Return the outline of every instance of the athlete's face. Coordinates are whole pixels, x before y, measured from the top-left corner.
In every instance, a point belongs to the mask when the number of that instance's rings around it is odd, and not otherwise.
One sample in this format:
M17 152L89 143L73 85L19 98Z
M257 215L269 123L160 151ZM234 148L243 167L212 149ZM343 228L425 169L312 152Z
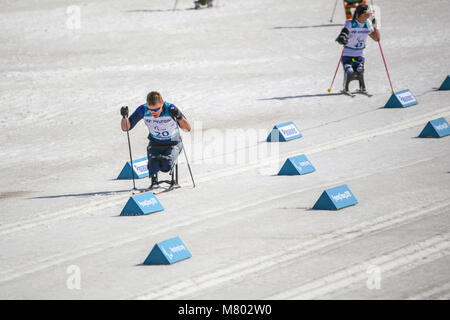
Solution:
M366 20L369 19L372 14L370 11L367 11L363 13L358 17L359 19L357 20L364 21Z
M162 111L162 109L163 103L161 102L154 105L149 105L148 108L152 115L152 116L156 118L159 117Z

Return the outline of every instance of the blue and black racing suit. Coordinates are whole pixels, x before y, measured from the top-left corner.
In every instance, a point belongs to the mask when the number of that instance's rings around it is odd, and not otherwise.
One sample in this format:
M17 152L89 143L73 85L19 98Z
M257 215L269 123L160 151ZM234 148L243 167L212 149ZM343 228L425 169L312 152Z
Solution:
M163 109L159 117L155 118L150 112L146 104L140 105L129 118L130 124L130 131L142 118L150 131L148 137L149 143L147 148L148 166L150 176L160 171L167 172L171 169L182 149L182 144L177 120L170 114L169 109L174 108L178 109L176 106L166 101L162 107ZM159 155L165 156L164 159L156 159L154 158Z

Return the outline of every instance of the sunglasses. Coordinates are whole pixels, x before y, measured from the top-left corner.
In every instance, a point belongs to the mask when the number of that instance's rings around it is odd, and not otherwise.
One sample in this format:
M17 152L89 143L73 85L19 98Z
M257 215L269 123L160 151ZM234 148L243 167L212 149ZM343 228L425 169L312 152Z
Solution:
M161 106L155 109L150 109L149 108L150 112L156 112L154 113L159 112L159 110L163 107Z

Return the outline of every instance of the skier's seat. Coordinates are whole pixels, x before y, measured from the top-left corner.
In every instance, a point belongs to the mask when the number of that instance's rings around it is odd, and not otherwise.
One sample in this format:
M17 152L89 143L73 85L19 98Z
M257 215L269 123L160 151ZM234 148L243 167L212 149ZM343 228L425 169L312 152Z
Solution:
M365 59L362 57L345 57L342 61L343 66L344 70L344 90L349 92L349 83L354 80L359 80L360 90L365 90L364 73L364 67Z
M354 80L358 80L360 89L361 90L365 91L366 90L365 85L364 76L364 72L358 72L348 73L344 71L344 89L345 91L349 91L349 86L350 82Z

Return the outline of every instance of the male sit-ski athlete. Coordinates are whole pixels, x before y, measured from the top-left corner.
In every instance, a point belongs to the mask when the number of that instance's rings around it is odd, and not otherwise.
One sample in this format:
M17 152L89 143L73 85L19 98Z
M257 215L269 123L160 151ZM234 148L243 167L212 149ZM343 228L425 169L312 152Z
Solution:
M149 143L147 149L149 175L151 179L150 190L158 184L157 175L158 171L169 172L172 168L183 147L178 126L185 131L191 131L190 124L178 108L171 103L163 101L161 94L155 91L151 91L147 96L147 103L140 106L136 109L132 115L128 118L128 107L121 107L121 114L123 117L121 121L121 127L123 131L131 130L142 118L150 131L148 137Z

